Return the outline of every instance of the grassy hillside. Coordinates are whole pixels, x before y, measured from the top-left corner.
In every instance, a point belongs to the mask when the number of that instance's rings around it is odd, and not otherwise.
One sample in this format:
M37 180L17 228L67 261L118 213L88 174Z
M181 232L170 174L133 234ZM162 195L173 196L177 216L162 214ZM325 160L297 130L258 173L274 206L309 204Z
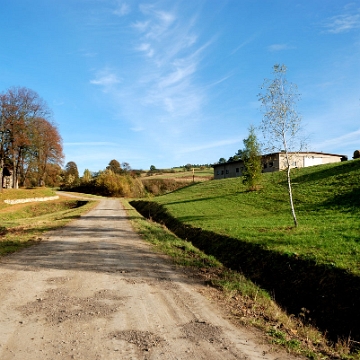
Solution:
M254 192L248 192L239 179L216 180L191 186L154 199L158 203L164 205L172 215L184 223L220 234L225 234L249 242L258 244L265 248L314 260L318 263L325 263L348 270L360 276L360 215L360 159L341 163L317 166L301 169L296 169L292 171L294 200L300 226L296 229L292 227L292 221L288 199L286 179L284 173L263 174L262 190Z
M77 218L83 213L95 206L96 202L81 201L74 199L62 198L46 202L36 202L10 205L3 202L7 199L19 199L52 196L56 194L50 189L42 188L36 189L7 189L0 193L0 256L17 251L40 241L43 233L47 231L64 225L70 221Z
M166 224L177 236L188 241L229 268L239 271L269 293L289 314L293 314L316 326L333 341L340 339L349 339L350 346L360 343L360 314L357 310L360 306L360 216L360 160L293 170L293 185L295 205L300 226L294 229L289 205L285 173L264 174L261 191L248 192L239 179L216 180L193 185L154 199L150 202L136 200L130 203L144 216Z

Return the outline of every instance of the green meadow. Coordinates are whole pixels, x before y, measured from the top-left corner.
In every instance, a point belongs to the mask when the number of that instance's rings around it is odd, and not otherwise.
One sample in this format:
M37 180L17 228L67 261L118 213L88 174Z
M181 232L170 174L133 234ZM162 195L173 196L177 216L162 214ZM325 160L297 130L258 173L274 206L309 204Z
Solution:
M208 181L189 186L152 200L164 206L171 215L185 224L260 245L265 249L313 260L318 264L329 264L360 276L360 160L352 160L342 163L322 165L292 170L293 196L299 224L298 228L294 228L289 205L286 176L284 172L263 174L260 191L248 191L239 178Z

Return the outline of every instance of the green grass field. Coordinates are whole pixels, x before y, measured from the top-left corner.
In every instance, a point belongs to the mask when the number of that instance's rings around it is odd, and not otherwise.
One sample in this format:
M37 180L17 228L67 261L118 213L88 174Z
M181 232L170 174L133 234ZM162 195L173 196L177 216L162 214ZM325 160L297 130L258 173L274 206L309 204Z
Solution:
M292 170L293 192L299 227L294 229L290 210L285 173L263 174L262 190L249 192L239 178L209 181L187 187L166 195L152 199L165 206L171 214L182 222L190 225L250 242L259 244L263 247L282 253L294 254L300 257L311 259L320 264L323 263L345 269L360 276L360 159L346 162Z

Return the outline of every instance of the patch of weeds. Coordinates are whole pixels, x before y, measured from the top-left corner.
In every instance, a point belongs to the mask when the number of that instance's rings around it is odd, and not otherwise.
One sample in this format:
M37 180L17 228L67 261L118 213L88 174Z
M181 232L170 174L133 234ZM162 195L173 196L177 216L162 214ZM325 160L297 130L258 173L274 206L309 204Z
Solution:
M0 256L8 254L13 253L22 249L30 246L35 244L37 242L34 240L27 241L15 240L11 240L6 241L0 241Z

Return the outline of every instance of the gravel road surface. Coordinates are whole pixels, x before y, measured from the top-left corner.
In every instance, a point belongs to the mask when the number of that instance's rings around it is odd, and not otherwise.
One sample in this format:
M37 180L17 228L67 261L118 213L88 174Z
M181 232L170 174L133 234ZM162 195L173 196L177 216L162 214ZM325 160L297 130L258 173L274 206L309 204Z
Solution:
M47 234L40 244L0 259L0 360L79 359L94 360L135 359L292 359L285 353L269 352L267 345L259 344L252 332L235 327L221 315L221 310L199 293L201 285L188 278L162 257L152 251L149 245L140 239L133 231L120 202L106 199L100 201L96 208L67 226Z

